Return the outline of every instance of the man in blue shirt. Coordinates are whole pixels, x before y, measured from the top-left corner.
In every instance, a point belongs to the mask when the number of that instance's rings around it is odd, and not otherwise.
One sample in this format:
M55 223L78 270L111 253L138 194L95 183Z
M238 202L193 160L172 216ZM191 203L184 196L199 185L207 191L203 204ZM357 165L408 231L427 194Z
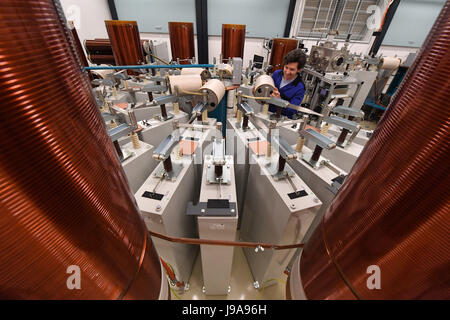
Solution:
M301 79L300 74L306 62L306 56L301 49L296 49L289 52L284 58L284 66L282 70L275 71L272 76L276 88L273 93L272 96L286 100L295 105L300 105L303 99L305 92L305 86ZM298 112L294 109L290 108L281 108L281 114L291 118ZM269 111L276 112L279 107L272 105L269 106Z

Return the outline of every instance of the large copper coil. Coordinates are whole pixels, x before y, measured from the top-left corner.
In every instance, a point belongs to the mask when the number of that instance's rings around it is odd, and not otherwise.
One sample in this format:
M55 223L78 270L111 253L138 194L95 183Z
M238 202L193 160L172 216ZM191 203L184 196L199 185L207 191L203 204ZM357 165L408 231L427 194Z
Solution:
M78 56L80 63L82 67L88 67L89 65L84 52L76 29L74 25L73 21L68 21L69 28L72 34L74 45L75 43L76 52ZM87 73L90 80L94 80L92 74L88 71Z
M189 60L188 62L187 59L191 59L195 57L194 34L194 28L192 22L168 22L170 41L172 56L172 60L176 62L178 58L179 59L180 64L189 64Z
M239 57L243 59L244 52L245 36L246 25L234 24L222 24L222 48L221 52L222 56L222 62L228 62L228 58Z
M272 67L271 72L278 70L283 68L284 62L284 58L288 52L293 51L291 50L297 49L298 45L298 40L289 38L274 38L272 44L271 54L269 63Z
M143 52L138 26L136 21L114 20L106 20L105 23L106 27L113 51L114 57L117 65L138 65L145 62ZM131 74L137 74L132 71L127 71Z
M450 215L450 163L449 159L450 111L448 104L450 97L449 77L450 69L450 2L447 1L427 38L417 59L391 103L381 121L325 215L321 223L307 243L300 260L301 281L308 299L450 299L450 241L449 237Z
M111 44L109 39L96 39L90 40L86 39L84 42L85 47L87 52L91 54L109 54L113 55Z
M102 64L115 65L115 60L113 55L92 54L91 54L89 54L88 57L89 61L94 64Z
M162 280L160 265L128 184L87 79L83 75L72 46L71 36L58 1L44 0L34 1L11 0L3 3L0 12L0 52L2 63L0 69L0 89L2 100L0 111L0 299L158 299ZM76 288L78 274L80 287Z

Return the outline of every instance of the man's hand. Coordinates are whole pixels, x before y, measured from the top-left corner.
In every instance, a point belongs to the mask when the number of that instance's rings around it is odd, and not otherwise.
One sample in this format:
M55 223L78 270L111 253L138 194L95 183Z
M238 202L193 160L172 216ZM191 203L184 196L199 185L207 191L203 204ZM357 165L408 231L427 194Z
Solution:
M276 88L275 88L272 94L271 95L271 96L276 98L280 98L280 93L278 89Z

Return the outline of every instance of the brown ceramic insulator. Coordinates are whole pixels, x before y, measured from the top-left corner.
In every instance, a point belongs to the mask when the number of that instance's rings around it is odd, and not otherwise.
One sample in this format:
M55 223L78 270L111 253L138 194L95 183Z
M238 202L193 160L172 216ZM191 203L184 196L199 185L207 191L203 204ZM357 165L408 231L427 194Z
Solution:
M321 153L323 150L323 148L318 145L316 145L312 155L311 158L312 161L318 161L320 159Z
M242 126L243 128L247 128L248 127L249 117L246 115L244 115L243 118L243 122Z
M160 295L161 271L144 224L109 136L87 79L80 70L59 1L42 0L36 1L10 0L2 4L0 12L0 52L2 59L0 70L0 93L2 100L0 117L0 299L106 299L129 298L156 299ZM79 266L81 289L68 290L67 282L72 283L66 270L71 266Z
M416 60L390 104L373 135L365 147L326 213L321 223L306 245L300 260L300 268L302 284L307 297L313 299L449 299L450 270L450 240L449 236L450 214L450 159L450 110L448 103L450 96L448 76L450 72L450 2L447 0ZM375 284L366 269L373 265L380 267L381 289L369 289L366 283Z
M279 159L278 166L278 170L279 172L283 172L285 168L286 160L287 159L284 159L280 154Z
M168 117L167 112L167 110L165 104L161 104L160 106L161 114L162 118L166 119Z
M349 132L349 130L345 128L343 128L337 140L337 144L340 145L342 145L344 142Z
M222 48L221 52L222 56L222 62L228 62L228 58L239 57L243 59L244 51L245 37L245 33L246 25L234 24L222 24Z
M113 51L114 57L117 65L138 65L145 62L143 54L139 31L136 21L114 20L106 20L105 23L106 27ZM128 74L137 74L135 71L128 70Z
M286 38L273 38L270 60L269 64L272 66L271 73L279 69L282 69L284 64L284 58L286 54L295 49L297 49L298 45L298 40L294 39Z
M170 41L173 62L178 60L176 59L180 59L180 64L190 64L186 59L191 59L195 57L194 34L194 27L192 22L168 22Z
M89 61L94 64L107 64L116 65L114 57L111 53L111 55L109 55L90 54L88 56Z
M172 163L170 155L166 160L163 161L163 166L165 171L168 172L172 172L173 168Z
M221 177L223 174L223 166L219 165L216 165L214 169L215 169L215 174L217 177Z
M276 118L280 118L282 113L282 108L278 106L277 105L276 112Z

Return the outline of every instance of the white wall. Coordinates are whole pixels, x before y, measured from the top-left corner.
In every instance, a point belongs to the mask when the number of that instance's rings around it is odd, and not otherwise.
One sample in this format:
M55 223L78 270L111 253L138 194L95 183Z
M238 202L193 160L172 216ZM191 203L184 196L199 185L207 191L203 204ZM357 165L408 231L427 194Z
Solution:
M62 6L67 20L73 20L79 37L82 44L83 44L85 39L104 38L108 38L104 20L111 20L111 17L107 0L59 0Z
M107 0L60 0L64 11L68 20L75 20L77 31L81 41L83 43L85 39L104 38L108 37L104 22L104 20L110 20L111 17ZM263 49L263 38L247 38L245 42L244 53L243 66L247 67L254 54L263 56L267 59L267 50ZM381 46L379 52L385 56L396 56L404 60L410 52L417 52L419 48L400 47L390 46ZM213 63L213 58L216 57L218 62L221 51L221 36L209 36L208 44L209 48L209 63ZM141 38L144 39L166 41L169 52L169 56L171 56L170 42L168 34L149 33L141 33ZM349 48L352 53L360 53L367 54L372 46L372 42L367 44L363 43L352 43ZM305 45L309 50L312 45L316 44L317 40L304 40ZM194 36L195 50L196 55L198 58L197 38L198 37ZM343 47L343 42L338 42L338 48ZM295 10L298 11L298 4Z

